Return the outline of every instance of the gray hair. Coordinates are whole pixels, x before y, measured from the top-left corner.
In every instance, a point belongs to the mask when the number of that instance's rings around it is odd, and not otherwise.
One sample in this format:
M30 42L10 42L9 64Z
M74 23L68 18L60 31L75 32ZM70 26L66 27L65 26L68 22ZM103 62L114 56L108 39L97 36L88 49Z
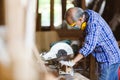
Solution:
M65 15L65 18L70 17L73 21L77 21L79 18L83 16L84 12L84 10L78 7L74 7L69 9L68 10ZM75 12L73 14L73 9Z
M79 8L76 8L76 11L74 15L73 16L73 20L76 21L81 17L82 17L84 12L83 9Z

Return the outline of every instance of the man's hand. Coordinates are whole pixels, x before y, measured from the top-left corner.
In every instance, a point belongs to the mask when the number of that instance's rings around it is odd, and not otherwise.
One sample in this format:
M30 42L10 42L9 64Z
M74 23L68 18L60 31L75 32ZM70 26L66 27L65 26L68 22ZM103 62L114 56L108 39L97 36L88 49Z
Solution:
M72 61L60 61L61 64L64 65L72 67L76 64Z

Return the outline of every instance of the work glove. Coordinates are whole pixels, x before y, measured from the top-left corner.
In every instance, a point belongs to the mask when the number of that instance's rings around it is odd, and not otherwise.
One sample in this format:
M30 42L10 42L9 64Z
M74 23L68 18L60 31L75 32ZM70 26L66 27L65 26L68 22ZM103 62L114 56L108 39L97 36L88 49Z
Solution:
M76 64L71 60L72 61L62 61L64 60L60 61L61 65L64 65L72 67Z

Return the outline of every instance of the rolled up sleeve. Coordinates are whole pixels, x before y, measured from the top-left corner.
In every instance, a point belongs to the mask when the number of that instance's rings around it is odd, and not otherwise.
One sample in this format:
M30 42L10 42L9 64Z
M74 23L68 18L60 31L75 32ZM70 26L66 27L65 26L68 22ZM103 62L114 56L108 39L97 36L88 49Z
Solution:
M79 51L79 53L83 55L85 57L89 55L94 49L97 43L99 34L99 25L98 27L95 23L91 23L93 24L89 24L91 25L86 27L88 27L88 31L86 35L84 43L82 47Z

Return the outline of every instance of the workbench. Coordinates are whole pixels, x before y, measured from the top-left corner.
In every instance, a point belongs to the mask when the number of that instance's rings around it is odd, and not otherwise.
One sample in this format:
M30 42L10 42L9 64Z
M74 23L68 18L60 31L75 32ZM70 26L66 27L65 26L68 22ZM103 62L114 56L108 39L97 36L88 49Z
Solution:
M91 80L79 73L74 73L74 76L66 75L58 77L61 79L59 80Z

